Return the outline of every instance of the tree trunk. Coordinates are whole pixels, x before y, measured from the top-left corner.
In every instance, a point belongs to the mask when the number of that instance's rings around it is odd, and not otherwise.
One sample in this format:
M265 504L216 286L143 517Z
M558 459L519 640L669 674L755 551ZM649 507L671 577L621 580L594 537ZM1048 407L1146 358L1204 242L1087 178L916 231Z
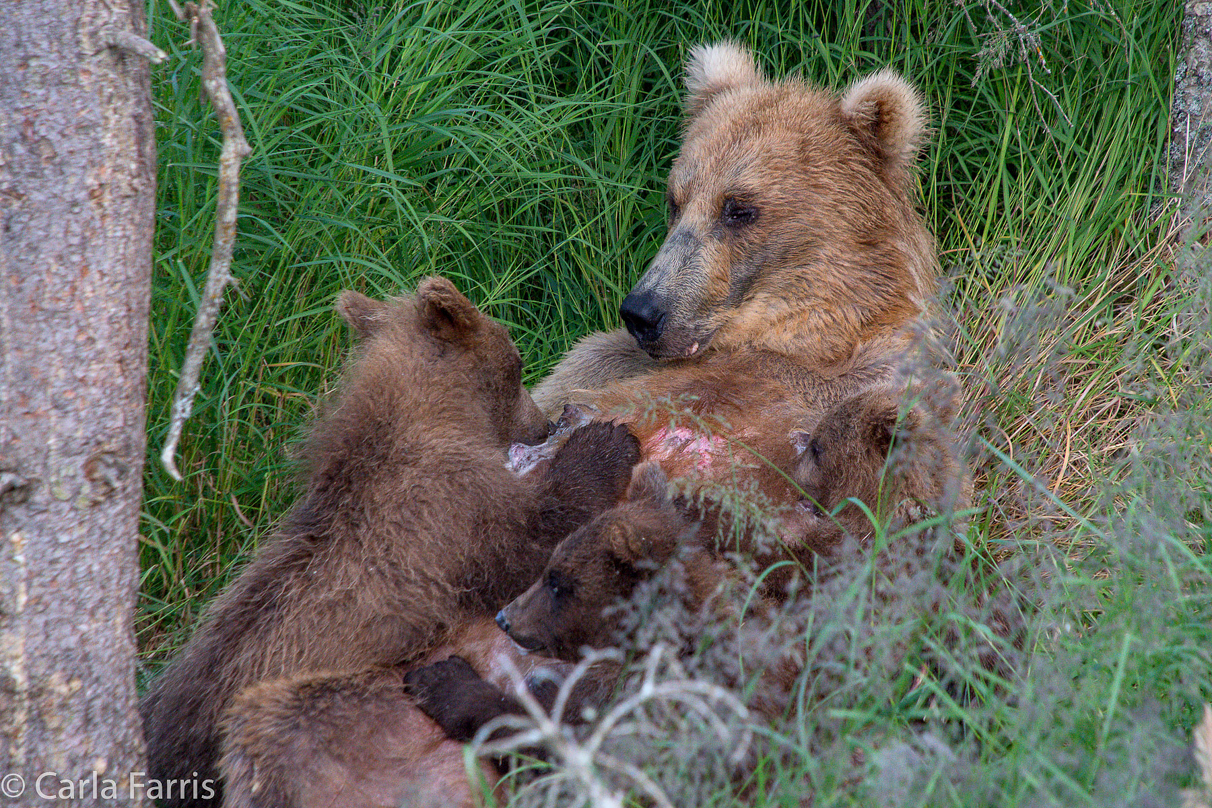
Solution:
M1208 227L1208 217L1212 207L1212 6L1205 0L1186 0L1182 28L1182 39L1178 56L1171 116L1171 141L1170 164L1171 191L1178 195L1178 211L1186 242L1203 236Z
M110 44L132 34L147 36L143 0L0 0L0 804L41 805L50 794L61 804L130 805L145 797L142 738L136 710L133 616L138 577L137 544L145 438L144 423L155 162L148 65L144 59Z

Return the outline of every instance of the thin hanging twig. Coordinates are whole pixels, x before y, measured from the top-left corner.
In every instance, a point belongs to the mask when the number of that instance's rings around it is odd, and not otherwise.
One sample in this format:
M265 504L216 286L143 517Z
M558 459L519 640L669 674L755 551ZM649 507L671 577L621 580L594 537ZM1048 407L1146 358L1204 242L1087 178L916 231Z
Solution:
M171 3L179 19L190 22L191 42L201 46L203 53L202 85L213 106L223 134L222 150L219 162L215 233L205 289L200 301L172 406L169 433L161 454L161 461L171 476L179 481L183 478L175 465L175 450L199 387L198 379L222 301L224 289L233 280L230 269L236 230L239 190L240 161L252 151L245 138L239 117L227 86L225 49L212 17L207 0L200 3L187 2L182 10L175 2Z

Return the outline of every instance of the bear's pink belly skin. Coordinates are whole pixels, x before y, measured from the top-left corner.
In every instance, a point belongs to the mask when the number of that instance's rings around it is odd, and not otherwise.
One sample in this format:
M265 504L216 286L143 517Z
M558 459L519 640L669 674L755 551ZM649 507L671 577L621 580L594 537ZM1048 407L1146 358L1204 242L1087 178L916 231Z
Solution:
M666 472L672 476L691 474L698 476L709 476L715 465L722 461L729 464L733 459L727 449L727 440L722 437L705 435L685 427L661 427L642 443L641 455L644 459L658 461Z

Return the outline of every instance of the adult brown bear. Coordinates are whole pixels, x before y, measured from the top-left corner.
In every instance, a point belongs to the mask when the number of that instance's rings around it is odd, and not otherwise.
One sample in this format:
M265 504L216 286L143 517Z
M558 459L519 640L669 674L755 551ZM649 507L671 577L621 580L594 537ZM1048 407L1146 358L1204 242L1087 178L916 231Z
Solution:
M936 260L933 241L914 205L914 161L927 127L923 102L914 88L888 69L856 82L838 97L794 78L776 82L764 78L749 53L733 44L694 47L687 68L687 118L682 147L668 178L669 231L665 243L620 308L627 329L594 334L579 342L534 392L535 401L550 414L574 398L591 401L604 387L635 396L662 386L661 376L692 366L707 373L714 364L738 362L773 380L816 410L826 383L842 388L823 409L900 362L910 328L935 290Z
M727 43L693 48L686 70L687 117L682 146L668 177L669 230L664 244L619 309L627 329L591 335L576 345L534 392L536 403L550 414L569 403L594 408L600 418L628 423L641 442L644 460L657 460L671 477L689 476L702 480L732 479L754 484L774 503L793 504L800 496L786 475L770 469L789 469L789 433L811 429L832 407L869 386L905 384L922 366L915 348L922 318L935 291L937 264L933 241L914 205L916 156L926 131L925 107L915 88L888 69L857 81L838 97L796 78L767 81L747 51ZM735 470L736 446L757 441L782 447L766 462ZM823 548L784 544L800 560ZM780 435L759 435L762 429L781 429Z

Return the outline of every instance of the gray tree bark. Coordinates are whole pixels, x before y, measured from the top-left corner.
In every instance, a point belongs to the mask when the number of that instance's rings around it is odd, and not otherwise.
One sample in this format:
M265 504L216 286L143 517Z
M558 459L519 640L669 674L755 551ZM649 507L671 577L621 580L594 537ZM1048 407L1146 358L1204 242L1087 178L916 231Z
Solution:
M137 540L141 501L155 155L148 63L132 50L147 33L143 0L0 0L0 804L37 805L49 791L64 805L129 805L141 802L142 737L136 709L133 615L138 577Z
M1171 141L1170 164L1171 191L1178 196L1178 211L1186 242L1207 232L1209 214L1212 210L1212 4L1205 0L1186 0L1171 115Z

